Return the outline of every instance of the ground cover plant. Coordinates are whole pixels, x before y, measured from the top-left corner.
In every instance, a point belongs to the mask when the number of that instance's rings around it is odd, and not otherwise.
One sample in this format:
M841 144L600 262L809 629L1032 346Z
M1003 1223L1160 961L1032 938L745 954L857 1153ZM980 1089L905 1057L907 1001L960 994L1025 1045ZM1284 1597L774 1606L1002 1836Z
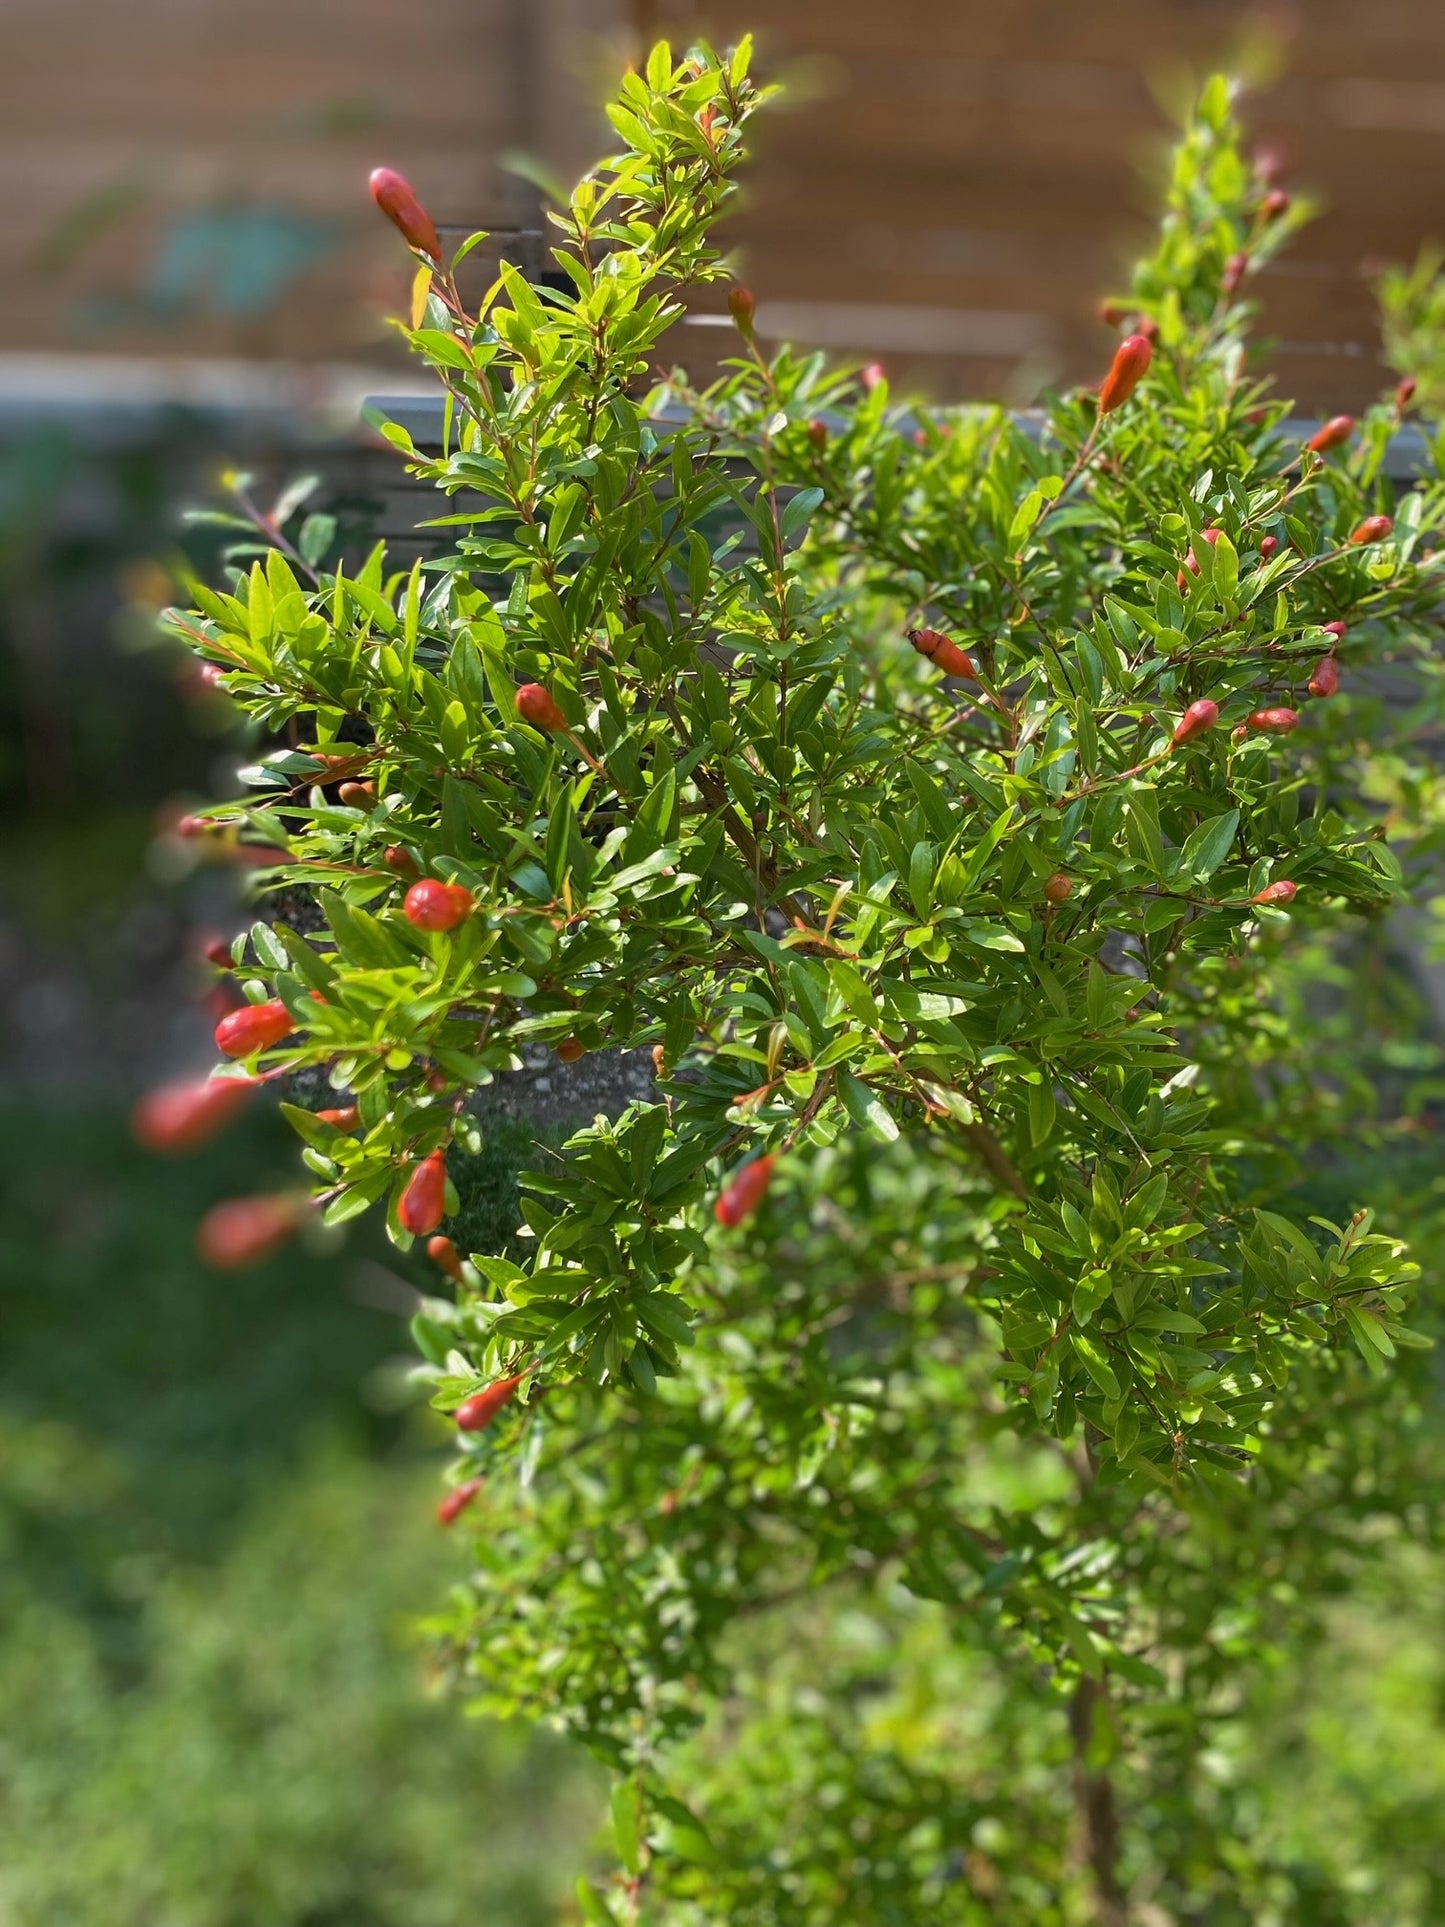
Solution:
M760 91L740 49L655 50L610 110L622 147L554 213L560 287L535 288L508 266L473 314L429 218L401 177L379 170L372 193L419 257L409 338L446 388L446 447L434 456L385 431L438 494L447 553L424 567L326 566L324 530L258 516L259 555L169 621L276 747L189 832L250 848L259 886L305 911L264 916L230 953L247 1000L217 1028L225 1079L290 1080L290 1103L314 1193L239 1200L202 1229L216 1263L264 1256L315 1209L334 1224L380 1204L398 1246L420 1240L452 1285L415 1322L425 1376L458 1433L447 1519L474 1536L475 1572L435 1629L458 1678L486 1707L560 1722L613 1770L617 1872L578 1890L588 1920L623 1922L1324 1920L1323 1902L1213 1765L1253 1667L1302 1638L1370 1546L1435 1532L1428 1339L1410 1320L1419 1267L1374 1199L1298 1192L1370 1101L1357 1036L1320 1016L1336 975L1377 951L1385 917L1427 878L1438 840L1439 459L1398 501L1382 464L1413 391L1301 436L1249 353L1249 286L1299 218L1245 155L1228 85L1210 82L1177 148L1158 245L1113 308L1121 339L1096 391L1053 398L1036 417L900 406L883 374L759 345L752 294L729 278L717 239ZM484 1251L456 1238L457 1180L483 1137L472 1095L539 1042L567 1059L606 1047L653 1053L656 1091L525 1173L519 1237ZM719 381L652 376L670 324L712 285L726 288L739 350ZM197 1088L157 1127L193 1141L238 1102L228 1081ZM1389 1904L1426 1907L1442 1876L1428 1851ZM1327 1897L1340 1919L1384 1918L1344 1880Z

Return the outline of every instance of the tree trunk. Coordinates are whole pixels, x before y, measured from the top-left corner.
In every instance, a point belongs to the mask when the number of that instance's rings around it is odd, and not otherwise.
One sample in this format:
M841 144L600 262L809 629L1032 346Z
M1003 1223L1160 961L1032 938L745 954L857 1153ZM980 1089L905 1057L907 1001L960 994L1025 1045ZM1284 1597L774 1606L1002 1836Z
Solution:
M1107 1771L1090 1768L1087 1758L1093 1733L1095 1710L1104 1693L1098 1682L1086 1678L1081 1682L1069 1707L1069 1722L1074 1754L1073 1780L1083 1856L1091 1872L1096 1898L1098 1927L1128 1927L1129 1913L1127 1897L1118 1876L1119 1821L1112 1780Z

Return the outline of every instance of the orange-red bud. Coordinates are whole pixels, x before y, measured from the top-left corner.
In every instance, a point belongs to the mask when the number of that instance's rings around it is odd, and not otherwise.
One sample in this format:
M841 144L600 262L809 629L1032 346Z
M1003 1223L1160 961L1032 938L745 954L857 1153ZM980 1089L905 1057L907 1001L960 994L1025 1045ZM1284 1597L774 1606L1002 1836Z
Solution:
M205 1262L220 1270L238 1270L263 1261L281 1247L294 1233L299 1222L299 1207L294 1199L258 1196L228 1200L213 1207L203 1217L197 1230L197 1249Z
M1321 658L1315 666L1308 684L1309 693L1318 698L1330 697L1338 691L1339 675L1336 658L1332 652Z
M1126 311L1122 306L1110 299L1100 303L1097 313L1101 322L1110 327L1117 327L1123 322Z
M439 262L442 258L442 247L435 223L420 202L410 184L401 174L389 168L379 167L371 173L369 181L370 193L376 205L398 229L411 247Z
M1293 901L1297 894L1298 886L1292 881L1282 879L1271 883L1255 894L1251 899L1251 904L1287 904Z
M446 1235L436 1235L429 1239L426 1247L428 1256L434 1264L455 1282L463 1282L462 1261L454 1242Z
M1284 706L1262 708L1252 713L1246 719L1246 725L1250 730L1276 733L1288 733L1297 727L1300 719L1297 710Z
M749 339L753 334L757 300L751 290L740 284L735 284L729 289L728 300L729 312L741 333Z
M761 1203L769 1188L775 1164L774 1156L764 1155L745 1165L730 1181L716 1200L714 1209L717 1222L728 1228L734 1228L751 1215Z
M1272 189L1263 199L1260 205L1260 215L1266 220L1277 220L1288 211L1291 205L1291 198L1287 192L1281 189Z
M324 1109L314 1113L319 1120L339 1130L347 1132L355 1130L361 1119L358 1106L352 1105L343 1107Z
M410 853L403 846L387 846L383 852L383 863L396 874L404 876L415 876L417 872L417 865Z
M1324 632L1335 637L1337 641L1342 641L1348 633L1348 624L1341 620L1335 620L1321 625Z
M416 1236L426 1236L435 1231L446 1215L446 1152L439 1148L417 1164L398 1204L397 1215L402 1228Z
M456 1410L454 1416L458 1429L470 1432L483 1430L515 1395L523 1376L518 1374L500 1380L465 1400Z
M203 945L201 952L202 957L218 969L229 971L234 968L231 947L224 939L214 938L206 941Z
M1236 294L1249 268L1249 257L1246 253L1236 252L1226 262L1222 277L1222 289L1227 298Z
M259 1078L212 1076L206 1079L169 1082L145 1094L134 1107L131 1121L134 1138L147 1150L167 1154L184 1154L201 1147L217 1135L233 1117L245 1108L261 1085Z
M485 1483L479 1476L460 1483L445 1494L437 1505L437 1516L440 1523L449 1527L470 1504Z
M457 927L472 911L474 904L471 893L462 886L424 878L412 885L406 894L403 906L405 917L417 929L432 932L447 932Z
M1219 717L1218 705L1209 699L1200 699L1189 705L1176 725L1171 740L1173 746L1177 747L1194 737L1214 727Z
M977 672L971 657L948 637L930 627L905 631L907 638L915 649L947 674L963 678L976 679Z
M1280 545L1278 538L1271 534L1262 538L1259 547L1260 560L1266 562L1272 558L1278 550Z
M1153 353L1149 337L1141 332L1125 338L1116 352L1109 372L1100 389L1098 406L1101 415L1109 413L1126 403L1150 366Z
M820 450L827 446L829 439L829 430L827 424L819 418L813 418L807 425L807 436L810 443L816 448Z
M516 699L517 710L522 719L534 728L544 733L562 733L568 730L567 719L551 694L544 686L536 683L530 683L518 688Z
M1322 454L1347 442L1353 433L1355 426L1355 417L1341 414L1325 422L1306 443L1306 447L1313 452Z
M1052 875L1045 882L1043 888L1044 897L1051 903L1056 904L1066 901L1072 893L1074 887L1072 879L1065 873L1060 872Z
M359 808L368 808L376 800L376 785L369 781L345 781L338 786L338 799L342 804Z
M1391 534L1393 527L1392 518L1386 515L1374 515L1364 519L1351 533L1350 542L1356 545L1364 545L1383 540Z
M576 1062L586 1055L586 1046L576 1036L563 1039L556 1047L555 1054L561 1062L569 1064Z
M291 1034L295 1025L283 1002L277 999L257 1004L247 1004L222 1018L215 1030L215 1045L227 1057L238 1059L275 1046Z
M1417 391L1417 380L1408 376L1401 379L1397 385L1395 393L1396 409L1403 413L1412 402Z

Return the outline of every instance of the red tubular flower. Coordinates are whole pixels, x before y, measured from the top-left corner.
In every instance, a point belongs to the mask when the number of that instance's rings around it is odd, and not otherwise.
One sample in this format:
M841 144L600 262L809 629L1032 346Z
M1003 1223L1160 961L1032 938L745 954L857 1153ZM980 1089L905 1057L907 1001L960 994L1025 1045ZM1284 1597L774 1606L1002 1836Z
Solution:
M1259 551L1260 560L1266 562L1272 558L1278 550L1280 545L1277 537L1271 534L1264 537L1260 542Z
M1336 658L1332 652L1320 659L1313 670L1308 685L1309 693L1318 698L1330 697L1338 691L1339 675Z
M1101 415L1108 414L1127 402L1149 367L1152 359L1152 348L1149 338L1140 332L1126 338L1116 351L1111 368L1100 389L1098 406Z
M906 630L906 635L913 647L947 674L963 678L976 679L977 672L972 659L965 651L940 632L930 628Z
M495 1417L513 1398L522 1381L522 1375L518 1374L499 1380L465 1400L454 1413L455 1422L460 1430L471 1432L484 1430Z
M748 340L753 336L757 300L751 290L740 284L736 284L729 290L728 299L729 312L740 331Z
M471 1503L485 1482L479 1476L460 1483L445 1494L436 1507L439 1523L449 1527Z
M569 727L564 714L549 691L542 684L530 683L518 688L516 699L517 711L524 721L542 733L565 733Z
M1257 732L1288 733L1297 727L1300 719L1297 711L1288 707L1278 706L1263 708L1252 713L1246 719L1246 727Z
M379 167L372 172L369 179L370 193L376 205L398 229L411 247L439 263L442 259L442 246L435 223L422 205L406 178L391 168Z
M315 1113L318 1119L339 1130L349 1132L355 1130L360 1120L360 1113L356 1105L337 1108L324 1109Z
M1322 454L1347 442L1353 433L1355 426L1355 418L1343 414L1332 418L1323 424L1307 442L1306 447L1313 452Z
M299 1224L300 1210L294 1199L265 1196L231 1199L212 1207L203 1217L197 1231L197 1249L205 1262L220 1270L239 1270L264 1261L289 1240Z
M1365 545L1380 541L1389 536L1393 528L1392 518L1385 515L1376 515L1365 518L1353 531L1349 539L1352 544Z
M1201 699L1190 704L1176 725L1171 740L1172 746L1178 747L1192 738L1213 728L1217 722L1219 714L1218 705L1209 699Z
M274 999L262 1003L245 1005L221 1019L215 1030L215 1045L227 1058L240 1059L279 1044L294 1031L294 1023L282 1000Z
M1289 904L1297 896L1298 885L1292 881L1281 879L1266 886L1251 898L1251 903L1258 905Z
M143 1096L132 1111L132 1130L136 1141L149 1151L165 1154L185 1154L207 1144L247 1105L261 1085L259 1078L212 1076L203 1080L177 1081L160 1086Z
M453 1241L445 1235L436 1235L429 1239L426 1247L428 1257L449 1277L455 1282L463 1282L462 1260Z
M415 928L430 932L446 932L455 928L472 912L474 905L471 893L462 886L440 882L434 879L424 879L412 885L406 894L403 906L405 916Z
M1060 872L1052 875L1047 879L1043 887L1043 894L1050 903L1057 904L1066 901L1073 891L1073 881L1067 874Z
M439 1148L417 1164L398 1204L398 1221L405 1230L416 1236L426 1236L435 1231L446 1215L446 1152Z
M751 1215L761 1203L769 1188L775 1164L774 1156L764 1155L743 1166L729 1182L716 1200L714 1209L717 1222L728 1228L734 1228Z

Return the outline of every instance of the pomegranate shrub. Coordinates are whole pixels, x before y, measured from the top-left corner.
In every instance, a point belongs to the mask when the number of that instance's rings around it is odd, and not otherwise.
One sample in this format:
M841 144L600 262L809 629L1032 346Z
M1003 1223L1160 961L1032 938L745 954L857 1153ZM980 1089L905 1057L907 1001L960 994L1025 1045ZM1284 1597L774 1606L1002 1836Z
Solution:
M414 1327L435 1402L458 1426L447 1521L477 1537L474 1574L439 1629L458 1676L491 1707L560 1721L614 1769L617 1875L580 1893L592 1921L1123 1921L1141 1868L1158 1906L1253 1905L1245 1846L1221 1857L1190 1785L1230 1654L1325 1591L1343 1532L1302 1526L1350 1503L1352 1450L1318 1412L1379 1414L1420 1340L1405 1322L1415 1264L1366 1209L1310 1219L1284 1199L1301 1155L1349 1122L1330 1056L1275 989L1293 947L1379 923L1434 846L1437 789L1370 684L1379 663L1429 668L1445 490L1430 478L1397 503L1380 471L1397 401L1303 437L1248 356L1249 289L1297 219L1242 155L1225 84L1211 82L1178 151L1158 250L1138 268L1098 390L1053 398L1039 416L900 407L883 374L760 346L752 295L730 287L736 357L711 387L647 375L684 303L728 277L712 228L731 198L757 91L746 55L657 50L610 110L622 146L553 217L561 292L507 268L471 314L417 196L384 170L375 195L419 255L410 341L447 391L442 453L385 434L438 493L439 560L316 574L287 543L171 621L278 748L205 823L256 851L255 888L314 891L322 929L259 921L234 956L249 1005L222 1020L217 1045L252 1077L322 1069L342 1110L287 1107L328 1223L380 1206L399 1247L430 1238L439 1292ZM471 1096L531 1045L652 1051L657 1091L525 1175L521 1240L510 1252L459 1252L445 1234L461 1160L480 1143ZM887 1692L964 1693L986 1663L1003 1707L995 1736L910 1726ZM832 1588L878 1627L880 1726L854 1704L868 1670L822 1605ZM814 1697L779 1727L765 1684L806 1643ZM997 1737L1026 1716L1041 1737L1029 1772Z

